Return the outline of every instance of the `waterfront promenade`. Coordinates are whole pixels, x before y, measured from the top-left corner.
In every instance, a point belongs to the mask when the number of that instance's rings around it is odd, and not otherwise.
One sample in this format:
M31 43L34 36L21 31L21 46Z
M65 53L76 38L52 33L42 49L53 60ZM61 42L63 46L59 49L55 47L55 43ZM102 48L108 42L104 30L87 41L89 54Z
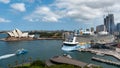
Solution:
M94 60L105 63L115 65L120 66L120 62L116 62L109 60L107 60L95 57L92 57L92 60Z
M55 63L68 64L69 64L81 67L83 68L84 67L87 65L88 65L88 64L77 60L66 57L62 56L56 56L52 58L49 60Z
M100 53L98 54L103 54L107 55L112 56L120 60L120 53L114 50L102 49L79 49L79 51L87 52L96 53L94 54Z

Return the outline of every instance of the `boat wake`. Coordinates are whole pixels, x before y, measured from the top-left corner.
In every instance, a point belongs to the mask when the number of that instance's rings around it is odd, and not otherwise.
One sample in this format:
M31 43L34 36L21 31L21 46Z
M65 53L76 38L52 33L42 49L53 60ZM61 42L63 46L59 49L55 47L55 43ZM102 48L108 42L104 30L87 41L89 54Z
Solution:
M5 54L7 55L0 56L0 60L3 59L4 59L17 55L15 54Z
M24 54L26 54L28 51L22 48L22 49L17 50L16 53L10 54L8 54L0 56L0 60L3 59L4 59L14 56Z

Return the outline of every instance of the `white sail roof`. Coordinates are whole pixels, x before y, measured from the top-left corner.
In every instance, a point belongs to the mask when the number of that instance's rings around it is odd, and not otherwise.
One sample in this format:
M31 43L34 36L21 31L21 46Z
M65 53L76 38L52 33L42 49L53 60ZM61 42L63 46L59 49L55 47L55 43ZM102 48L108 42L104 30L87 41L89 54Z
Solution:
M15 35L11 32L7 32L11 37Z
M33 38L35 36L33 35L28 35L27 31L26 33L23 33L23 32L16 28L16 29L11 32L6 32L12 37L29 37Z
M18 29L16 29L16 31L19 37L23 36L22 35L22 31L21 31Z
M18 35L16 31L17 30L14 30L12 31L15 37L18 37Z

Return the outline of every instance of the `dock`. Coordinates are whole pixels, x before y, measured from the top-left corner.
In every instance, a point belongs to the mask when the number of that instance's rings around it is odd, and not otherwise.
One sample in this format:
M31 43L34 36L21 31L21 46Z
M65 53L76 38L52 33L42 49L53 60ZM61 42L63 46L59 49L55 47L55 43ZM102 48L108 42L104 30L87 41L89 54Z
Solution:
M102 49L79 49L79 51L88 52L95 53L96 54L97 53L107 55L112 56L118 59L119 61L120 59L120 53L119 53L114 50Z
M83 68L84 67L88 65L88 64L74 59L63 56L55 56L51 58L50 59L50 60L46 62L46 65L51 66L49 65L60 64L68 64L78 66Z
M116 62L109 60L102 59L100 58L92 57L92 61L93 60L105 63L114 65L119 66L120 66L120 62Z

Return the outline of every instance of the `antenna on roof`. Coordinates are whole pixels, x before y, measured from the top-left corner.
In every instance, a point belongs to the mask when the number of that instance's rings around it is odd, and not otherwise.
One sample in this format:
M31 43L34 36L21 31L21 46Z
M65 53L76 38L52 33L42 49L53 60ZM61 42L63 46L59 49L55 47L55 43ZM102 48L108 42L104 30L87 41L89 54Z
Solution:
M112 13L112 10L109 8L103 8L103 14L106 15L107 14L108 15Z

